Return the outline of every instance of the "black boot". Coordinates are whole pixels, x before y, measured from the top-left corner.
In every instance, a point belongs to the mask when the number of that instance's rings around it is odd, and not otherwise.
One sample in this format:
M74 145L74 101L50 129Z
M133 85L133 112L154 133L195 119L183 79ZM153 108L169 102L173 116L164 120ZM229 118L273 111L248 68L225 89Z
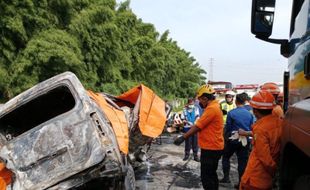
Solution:
M235 189L239 189L239 183L237 184L235 184L234 187Z
M189 154L185 154L184 159L183 157L183 161L185 161L189 159Z
M200 162L200 160L197 154L194 154L194 159L196 162Z
M229 176L229 172L230 174L229 169L225 168L223 168L223 172L224 176L221 180L218 181L221 183L230 183L231 182Z
M226 177L223 178L218 182L223 183L230 183L231 182L229 178L224 178Z
M229 175L224 175L224 177L220 180L218 181L221 183L230 183L231 182L229 178Z

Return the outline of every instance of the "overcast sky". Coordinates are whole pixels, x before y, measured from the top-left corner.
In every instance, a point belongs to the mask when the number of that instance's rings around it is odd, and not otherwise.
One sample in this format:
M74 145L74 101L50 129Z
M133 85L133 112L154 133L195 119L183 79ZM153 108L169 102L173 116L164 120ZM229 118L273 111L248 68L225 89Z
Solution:
M210 59L213 58L213 80L218 81L230 81L234 84L243 84L256 83L260 84L268 81L281 82L283 77L283 73L287 67L287 59L280 55L280 46L275 44L268 43L257 39L251 34L250 30L251 0L147 0L131 0L130 6L134 13L145 22L153 24L161 35L166 29L170 31L170 37L177 42L179 46L189 52L208 73L206 78L210 78ZM272 38L288 38L289 30L289 21L291 5L291 0L278 0L276 9L275 22Z

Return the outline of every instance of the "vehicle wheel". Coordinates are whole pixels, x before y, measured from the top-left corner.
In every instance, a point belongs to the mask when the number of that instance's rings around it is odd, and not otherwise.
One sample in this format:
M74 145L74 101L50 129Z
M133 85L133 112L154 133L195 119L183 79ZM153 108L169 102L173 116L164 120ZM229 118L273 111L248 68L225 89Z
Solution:
M310 188L310 175L306 175L302 176L298 177L298 178L295 183L294 186L294 188L292 189L297 190L309 190Z
M128 164L128 168L127 173L124 179L124 190L135 190L136 186L135 185L135 174L133 168L130 164Z
M128 165L128 169L126 175L127 176L124 176L123 180L119 180L114 182L114 188L112 189L117 190L135 190L136 186L135 185L135 176L134 171L131 165L129 163Z

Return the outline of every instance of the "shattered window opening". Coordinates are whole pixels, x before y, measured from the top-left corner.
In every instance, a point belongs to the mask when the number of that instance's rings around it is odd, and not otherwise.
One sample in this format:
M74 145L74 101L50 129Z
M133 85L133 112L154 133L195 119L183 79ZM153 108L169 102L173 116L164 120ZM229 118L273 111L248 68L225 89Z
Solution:
M35 98L15 109L9 113L0 118L0 132L5 136L7 140L11 140L14 137L18 136L27 131L53 118L69 111L75 106L75 100L69 88L65 86L59 86Z

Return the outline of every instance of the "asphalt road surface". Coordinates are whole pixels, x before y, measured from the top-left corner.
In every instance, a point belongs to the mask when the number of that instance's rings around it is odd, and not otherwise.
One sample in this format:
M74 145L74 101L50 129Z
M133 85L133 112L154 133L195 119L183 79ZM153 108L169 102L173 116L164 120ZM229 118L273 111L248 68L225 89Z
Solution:
M184 156L184 143L179 146L175 146L173 143L173 139L176 135L174 134L170 136L161 136L161 144L153 143L148 153L149 158L147 162L136 168L135 172L136 178L136 185L138 190L181 190L186 189L199 190L203 189L200 179L200 163L193 160L193 156L191 155L190 159L186 161L182 160ZM237 165L237 161L234 155L231 160L231 170L230 174L231 184L220 184L220 190L234 189L232 185L237 184L238 180ZM223 176L221 162L220 160L217 172L220 180Z

